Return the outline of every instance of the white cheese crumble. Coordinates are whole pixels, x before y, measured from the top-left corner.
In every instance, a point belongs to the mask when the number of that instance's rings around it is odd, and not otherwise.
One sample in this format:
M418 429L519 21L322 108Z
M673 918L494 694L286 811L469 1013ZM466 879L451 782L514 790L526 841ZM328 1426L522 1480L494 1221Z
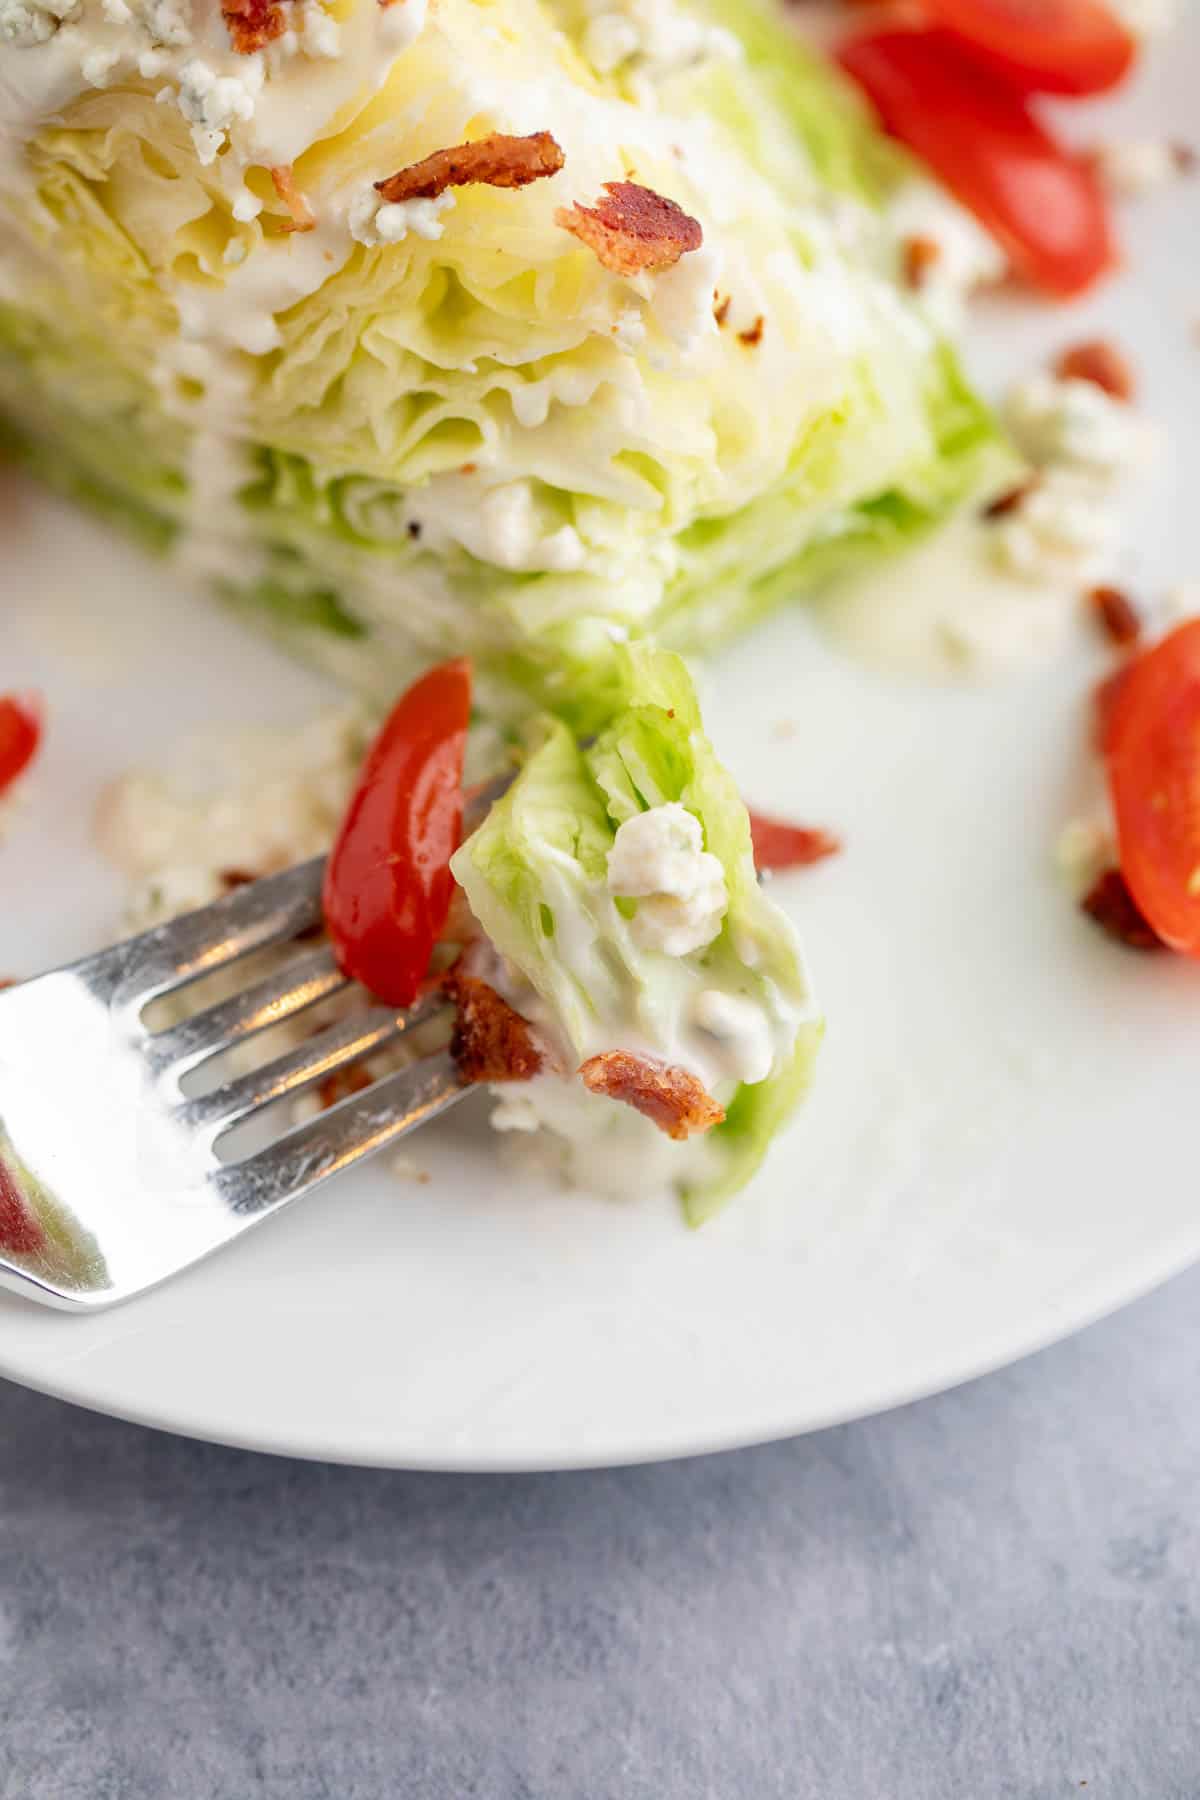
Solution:
M741 45L734 34L722 27L707 24L665 0L592 0L583 39L584 53L598 73L609 74L626 64L635 64L638 75L660 78L715 57L729 59L741 56Z
M1034 581L1065 581L1069 584L1100 580L1109 569L1123 526L1113 493L1147 460L1154 437L1132 408L1089 381L1039 373L1016 384L1007 395L1003 416L1013 440L1038 471L1036 482L1022 502L989 530L988 541L997 560L1010 571Z
M701 822L678 802L669 802L633 816L620 825L607 859L609 891L618 898L633 898L639 902L631 927L634 939L643 949L660 951L671 956L687 956L716 939L729 904L723 867L717 858L704 850Z
M22 48L29 48L45 42L56 32L61 23L76 16L80 6L80 0L0 0L0 41Z
M1009 392L1004 407L1004 420L1017 446L1036 465L1066 464L1106 482L1116 481L1136 470L1144 461L1151 443L1145 425L1129 405L1112 397L1094 382L1039 373L1016 384Z
M199 162L206 165L214 162L230 127L237 121L247 121L254 116L257 95L261 91L264 75L261 57L254 55L244 58L245 72L239 77L218 75L212 67L197 57L188 60L180 71L177 99L180 111L192 127L192 136ZM159 98L171 98L170 89L160 91Z
M1036 581L1065 580L1073 584L1099 580L1109 567L1120 540L1121 522L1107 491L1067 467L1050 467L1020 506L994 527L991 539L998 560L1012 572Z
M85 53L81 60L80 68L83 78L89 85L99 89L104 88L123 57L122 49L109 47L94 49Z
M369 248L400 243L409 233L429 241L440 239L445 231L440 215L455 206L455 195L449 191L432 198L413 199L405 202L391 203L382 200L373 185L352 200L347 217L351 237Z
M308 56L319 59L336 60L342 55L340 28L336 20L328 14L318 0L306 0L300 9L299 39L301 47Z
M285 868L323 851L334 838L368 737L365 716L355 708L315 718L296 730L239 729L188 747L184 765L202 778L185 784L142 773L124 777L109 794L100 822L101 846L132 883L129 923L137 929L210 902L226 890L225 872L233 869L256 877Z
M190 22L190 10L186 0L141 0L138 9L145 30L155 43L179 48L188 46L192 41Z

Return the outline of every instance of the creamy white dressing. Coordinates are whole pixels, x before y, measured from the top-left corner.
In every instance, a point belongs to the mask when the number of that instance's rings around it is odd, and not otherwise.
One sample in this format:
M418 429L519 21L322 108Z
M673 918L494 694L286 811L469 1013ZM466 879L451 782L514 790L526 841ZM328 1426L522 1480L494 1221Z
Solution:
M1015 669L1055 653L1067 641L1078 610L1079 590L1076 579L1052 583L1032 582L1004 569L994 557L990 536L996 526L965 513L911 551L894 556L827 597L821 611L833 635L858 658L873 665L915 675L996 674Z

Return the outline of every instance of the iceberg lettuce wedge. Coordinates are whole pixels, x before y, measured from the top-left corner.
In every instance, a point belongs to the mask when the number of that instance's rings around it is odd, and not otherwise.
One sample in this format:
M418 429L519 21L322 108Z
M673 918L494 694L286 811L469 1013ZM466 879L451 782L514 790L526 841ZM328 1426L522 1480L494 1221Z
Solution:
M99 0L80 1L47 40L1 47L0 120L18 147L0 163L0 224L7 274L0 328L0 407L33 464L69 490L139 524L250 615L359 686L393 688L436 655L469 651L484 674L486 703L513 716L542 704L563 667L581 674L614 635L709 649L781 599L912 540L996 477L1008 453L920 302L902 289L883 209L909 168L830 65L802 46L768 0L438 0L307 2L326 32L319 53L305 29L289 53L233 54L216 0L189 0L163 43L162 9L138 3L119 27ZM473 184L441 196L434 212L383 218L373 183L437 150L490 132L553 134L563 169L518 191ZM701 223L704 243L668 268L621 274L561 227L562 212L631 175ZM235 93L225 124L214 124L196 96L200 63ZM289 213L288 193L300 193L312 229Z

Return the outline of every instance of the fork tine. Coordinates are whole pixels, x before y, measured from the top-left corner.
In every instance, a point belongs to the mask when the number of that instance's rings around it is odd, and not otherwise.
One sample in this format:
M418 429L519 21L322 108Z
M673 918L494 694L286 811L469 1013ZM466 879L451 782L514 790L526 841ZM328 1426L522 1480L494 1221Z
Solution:
M267 1105L298 1093L384 1047L402 1033L430 1020L447 1007L445 996L435 991L404 1012L378 1007L337 1022L282 1057L180 1105L173 1114L183 1129L211 1135L214 1141Z
M287 1136L240 1162L214 1170L209 1181L233 1211L242 1216L259 1214L306 1192L329 1176L387 1147L442 1112L472 1091L463 1083L449 1051L442 1051L379 1081L290 1132Z
M165 923L74 966L96 994L105 993L113 1005L142 1008L146 1003L249 953L293 937L322 922L321 897L325 860L318 858L274 876L250 883L204 908Z
M148 1038L143 1051L154 1076L171 1071L180 1077L213 1054L229 1049L258 1032L294 1016L351 985L337 967L331 946L327 945L295 958L254 986Z

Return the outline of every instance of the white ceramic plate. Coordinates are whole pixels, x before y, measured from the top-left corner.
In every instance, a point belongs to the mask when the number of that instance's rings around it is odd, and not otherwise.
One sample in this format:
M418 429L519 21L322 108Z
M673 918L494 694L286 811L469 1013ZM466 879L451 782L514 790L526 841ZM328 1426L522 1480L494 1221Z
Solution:
M1078 917L1053 872L1052 844L1085 786L1084 699L1106 657L1084 637L1053 666L985 689L901 680L863 670L822 641L799 610L737 648L707 685L708 719L753 802L842 829L849 853L776 887L803 927L831 1025L813 1098L752 1191L710 1229L691 1235L668 1202L631 1196L621 1204L519 1184L499 1163L481 1102L414 1142L425 1184L370 1170L332 1185L201 1270L120 1311L81 1321L0 1296L0 1374L105 1411L216 1440L350 1462L471 1469L599 1464L680 1454L798 1432L925 1394L1015 1358L1131 1298L1200 1254L1194 1119L1200 1072L1200 967L1114 948ZM0 851L0 972L26 973L96 946L119 914L119 886L91 846L92 809L106 781L203 723L297 720L328 692L192 597L174 594L160 570L15 479L0 484L4 629L0 686L40 684L50 696L53 725L22 816ZM1137 352L1148 413L1169 427L1172 445L1140 524L1130 575L1148 589L1200 575L1195 523L1200 485L1200 187L1182 185L1129 217L1130 274L1078 310L997 309L979 359L989 379L1095 327ZM1085 129L1187 133L1200 74L1200 31L1181 33L1131 97L1087 118Z

